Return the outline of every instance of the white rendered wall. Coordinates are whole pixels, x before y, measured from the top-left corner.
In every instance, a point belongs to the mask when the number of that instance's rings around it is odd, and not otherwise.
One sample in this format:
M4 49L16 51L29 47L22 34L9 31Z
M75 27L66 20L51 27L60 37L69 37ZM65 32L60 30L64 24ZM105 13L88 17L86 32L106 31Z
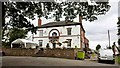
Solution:
M70 26L64 26L58 27L44 28L40 28L37 30L43 30L43 37L39 37L39 31L36 32L38 33L34 35L35 39L34 37L33 41L38 43L39 44L38 40L39 42L39 40L43 40L43 46L41 46L45 48L47 44L48 42L49 44L49 39L48 35L49 37L49 32L53 29L57 29L60 33L59 42L61 42L63 44L62 42L66 40L67 39L72 39L71 44L71 48L75 48L76 45L78 49L79 47L80 49L80 25L74 25ZM71 35L69 35L71 36L67 35L67 28L72 28L71 31Z

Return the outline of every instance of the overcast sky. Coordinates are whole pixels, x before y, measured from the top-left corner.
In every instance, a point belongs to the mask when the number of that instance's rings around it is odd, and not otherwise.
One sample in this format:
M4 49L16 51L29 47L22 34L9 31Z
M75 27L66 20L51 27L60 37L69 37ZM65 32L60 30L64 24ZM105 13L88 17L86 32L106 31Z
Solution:
M86 36L89 40L89 45L91 49L96 49L94 48L98 45L96 44L100 44L102 47L103 48L104 48L109 45L108 38L108 30L110 31L110 35L111 47L114 41L115 42L116 42L117 45L118 36L117 35L117 29L118 15L118 4L119 0L109 0L109 5L111 5L111 7L109 11L108 10L107 14L100 16L98 16L98 20L94 21L95 22L83 21L83 26L86 32ZM42 24L45 24L49 22L54 21L53 19L49 19L47 20L43 18L42 19ZM37 17L36 20L32 21L37 27ZM73 21L79 22L79 19L77 18Z
M106 15L99 16L98 18L99 19L93 22L90 22L86 21L88 22L84 21L83 24L84 28L86 31L86 37L89 39L90 43L89 41L90 47L90 48L95 49L96 45L99 44L103 47L101 48L104 48L109 45L108 38L108 29L110 32L110 39L111 43L110 43L112 47L113 42L116 42L116 46L117 44L118 37L117 34L117 29L118 15L118 1L120 0L117 0L113 1L115 0L110 0L109 5L110 3L111 7L109 11Z

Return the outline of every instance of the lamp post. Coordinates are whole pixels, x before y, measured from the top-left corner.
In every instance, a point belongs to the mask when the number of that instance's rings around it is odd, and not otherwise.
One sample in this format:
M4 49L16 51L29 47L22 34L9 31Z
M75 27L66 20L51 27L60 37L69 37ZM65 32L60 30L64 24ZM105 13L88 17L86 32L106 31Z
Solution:
M110 33L108 29L108 34L109 46L110 48Z

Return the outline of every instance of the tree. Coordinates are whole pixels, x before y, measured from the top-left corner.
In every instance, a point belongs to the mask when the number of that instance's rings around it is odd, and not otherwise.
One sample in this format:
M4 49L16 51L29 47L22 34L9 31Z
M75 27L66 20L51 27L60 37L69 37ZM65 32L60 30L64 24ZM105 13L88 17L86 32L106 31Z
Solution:
M96 47L97 52L101 47L99 43Z
M39 16L37 17L39 18L43 16L43 17L47 18L47 15L48 15L49 15L47 12L51 11L52 10L51 8L52 4L54 4L54 2L52 3L53 2L44 2L46 3L37 2L39 3L31 2L2 2L2 13L3 11L2 16L2 21L3 19L2 26L2 39L6 39L7 38L3 38L7 36L8 38L8 33L9 33L8 31L9 29L18 28L22 29L23 28L27 30L27 32L30 31L33 33L36 33L36 29L33 24L35 23L32 24L30 20L34 20L35 19L35 15ZM4 20L7 19L6 18L10 20L8 21ZM42 9L42 3L44 6ZM44 11L45 13L43 13ZM46 13L48 14L46 15Z
M118 27L117 25L118 29L118 34L117 35L119 36L118 40L118 44L120 48L120 17L118 17L118 22L117 23Z
M97 16L99 15L103 15L107 13L105 12L108 12L110 8L110 5L107 4L110 2L96 2L96 5L89 5L88 2L64 2L60 3L54 2L2 2L2 21L3 19L2 26L2 35L3 39L5 39L4 37L9 33L8 31L9 29L18 28L23 28L27 30L27 32L30 31L33 33L36 33L37 27L36 27L32 24L30 20L34 20L36 15L39 17L37 18L45 17L46 19L53 18L56 20L54 21L60 21L60 19L64 16L65 16L65 20L68 21L73 21L73 19L77 17L77 15L83 16L82 17L83 19L91 21L97 20ZM4 19L8 18L9 20L7 21Z
M22 29L14 28L15 29L10 29L8 35L8 39L7 37L8 41L6 41L6 45L4 46L10 46L12 41L13 41L19 38L25 38L27 33L27 31Z
M34 12L38 13L37 11L41 8L40 4L39 7L36 7L37 4L30 2L14 2L16 3L12 2L3 2L2 5L2 13L3 11L2 16L3 19L1 20L3 20L2 25L3 29L2 27L3 31L2 32L3 36L2 34L3 37L6 36L5 33L5 31L10 29L13 28L25 28L29 31L35 32L34 25L30 23L30 21L28 19L34 20L34 16L35 16ZM4 20L7 18L11 19L7 22ZM40 17L40 14L42 15L42 13L40 13L38 14L38 17ZM34 10L37 8L37 9L35 12Z

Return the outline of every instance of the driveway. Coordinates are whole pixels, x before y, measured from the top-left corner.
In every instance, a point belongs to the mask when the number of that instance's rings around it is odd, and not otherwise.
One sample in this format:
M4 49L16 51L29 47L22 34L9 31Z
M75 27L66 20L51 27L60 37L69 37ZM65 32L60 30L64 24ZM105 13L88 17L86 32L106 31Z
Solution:
M6 56L2 57L2 66L112 66L110 67L115 66L117 67L119 65L115 64L111 64L99 63L94 61L86 60L74 60L70 59L58 58L44 57L30 57L26 56L22 57L16 56Z

